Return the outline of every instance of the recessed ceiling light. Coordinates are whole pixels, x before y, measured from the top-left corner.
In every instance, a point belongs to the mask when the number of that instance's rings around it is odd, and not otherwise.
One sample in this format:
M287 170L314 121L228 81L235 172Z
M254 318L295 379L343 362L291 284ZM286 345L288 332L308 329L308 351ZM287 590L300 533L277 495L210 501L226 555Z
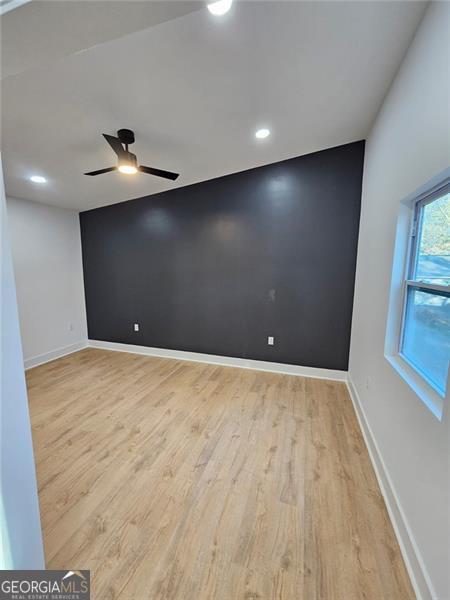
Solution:
M47 181L45 177L38 175L34 175L30 177L30 180L35 183L44 183Z
M257 130L255 134L255 137L258 139L262 139L267 138L270 134L270 130L266 128L262 128L258 130Z
M221 16L227 13L231 7L233 0L218 0L207 5L209 12L216 16Z

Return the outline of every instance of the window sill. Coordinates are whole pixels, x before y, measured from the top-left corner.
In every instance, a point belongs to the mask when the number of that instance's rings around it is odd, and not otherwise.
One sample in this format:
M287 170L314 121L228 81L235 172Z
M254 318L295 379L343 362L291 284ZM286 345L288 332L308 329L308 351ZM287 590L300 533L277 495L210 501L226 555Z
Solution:
M385 355L386 359L397 372L412 389L420 399L440 422L442 420L444 405L444 398L429 385L399 354L395 355Z

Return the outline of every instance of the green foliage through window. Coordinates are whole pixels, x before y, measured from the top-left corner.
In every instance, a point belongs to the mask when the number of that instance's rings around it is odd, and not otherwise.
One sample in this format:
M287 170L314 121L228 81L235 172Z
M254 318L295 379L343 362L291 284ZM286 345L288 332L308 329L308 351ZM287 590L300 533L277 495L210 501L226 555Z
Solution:
M450 255L450 193L435 201L428 204L423 209L423 215L420 247L419 252L420 255L442 255L440 256Z

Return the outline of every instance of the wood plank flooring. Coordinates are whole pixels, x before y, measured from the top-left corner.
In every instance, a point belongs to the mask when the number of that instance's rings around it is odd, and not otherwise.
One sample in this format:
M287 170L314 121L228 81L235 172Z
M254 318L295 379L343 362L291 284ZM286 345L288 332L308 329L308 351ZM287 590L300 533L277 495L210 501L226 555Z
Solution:
M414 596L345 386L341 383L93 349L87 349L26 372L28 385L47 568L90 569L94 600L407 600Z

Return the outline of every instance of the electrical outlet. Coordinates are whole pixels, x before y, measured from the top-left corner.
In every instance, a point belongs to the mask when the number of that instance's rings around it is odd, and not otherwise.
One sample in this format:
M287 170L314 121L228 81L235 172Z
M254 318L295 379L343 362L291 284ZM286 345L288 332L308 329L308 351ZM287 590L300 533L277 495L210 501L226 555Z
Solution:
M137 332L139 331L139 325L140 324L136 323L134 325L134 331Z
M70 331L74 331L74 327L73 323L69 323L68 326L68 330Z
M268 342L267 340L268 345L273 346L274 344L274 337L272 336L268 336Z

